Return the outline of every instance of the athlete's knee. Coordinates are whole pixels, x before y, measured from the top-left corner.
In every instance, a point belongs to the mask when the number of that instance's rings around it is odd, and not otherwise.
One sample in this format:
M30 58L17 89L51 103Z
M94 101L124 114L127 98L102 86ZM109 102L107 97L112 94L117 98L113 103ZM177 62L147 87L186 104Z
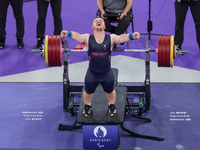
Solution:
M114 91L114 86L110 87L103 87L104 91L109 94L112 94Z
M85 87L85 93L88 94L93 94L95 91L95 89L93 89Z

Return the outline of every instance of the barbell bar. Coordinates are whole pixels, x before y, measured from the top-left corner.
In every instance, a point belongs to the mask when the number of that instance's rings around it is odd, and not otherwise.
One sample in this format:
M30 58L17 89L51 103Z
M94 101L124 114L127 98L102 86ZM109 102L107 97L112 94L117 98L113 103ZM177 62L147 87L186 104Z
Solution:
M174 36L163 35L159 35L158 38L158 47L156 50L144 49L128 49L118 50L114 50L112 51L125 52L156 52L158 55L158 67L173 67L174 61L174 60L178 54L186 54L189 52L186 50L178 50L174 44ZM62 46L62 40L60 35L46 35L45 39L45 43L43 47L39 49L35 49L31 51L34 52L40 52L42 56L46 57L45 58L46 66L62 66L63 54L65 52L73 52L88 51L86 50L75 49L77 50L72 49L68 49L68 46L63 49Z

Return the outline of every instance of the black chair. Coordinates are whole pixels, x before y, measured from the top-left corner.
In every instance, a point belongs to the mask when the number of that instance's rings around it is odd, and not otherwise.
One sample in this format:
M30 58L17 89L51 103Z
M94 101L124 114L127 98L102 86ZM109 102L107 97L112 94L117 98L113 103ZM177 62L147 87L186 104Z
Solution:
M132 7L130 11L131 13L130 12L131 17L131 21L130 22L132 30L132 33L134 33L134 24L133 20L134 16L132 12ZM110 16L114 17L117 17L118 14L106 13L105 12L105 16L112 17ZM100 16L100 10L98 10L96 14L96 16ZM112 23L119 23L119 21L117 20L113 21L110 22ZM127 42L127 47L129 50L129 42ZM125 33L127 34L128 32L126 29Z

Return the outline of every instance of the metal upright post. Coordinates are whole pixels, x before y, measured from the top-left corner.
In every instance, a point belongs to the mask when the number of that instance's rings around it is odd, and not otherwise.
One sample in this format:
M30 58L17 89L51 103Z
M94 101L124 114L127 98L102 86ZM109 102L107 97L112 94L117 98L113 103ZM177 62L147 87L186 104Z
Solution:
M150 40L151 39L151 35L162 35L164 34L159 34L151 33L151 32L153 29L153 23L151 19L151 0L149 0L149 9L148 16L149 18L147 24L147 29L148 33L139 33L142 35L148 35L148 39Z
M146 51L146 55L145 68L145 83L144 81L145 87L145 99L146 103L145 110L146 111L148 112L150 109L150 103L151 95L150 80L150 52L148 51ZM149 39L147 39L145 45L147 50L148 48L149 50Z
M153 28L152 26L151 15L151 0L149 0L149 19L147 25L148 35L148 39L151 39L151 32Z
M66 39L64 42L64 55L63 53L64 59L64 65L63 80L63 109L65 112L68 111L69 101L70 94L69 89L70 82L69 79L68 69L69 55L68 51L65 51L65 49L68 49L68 42Z

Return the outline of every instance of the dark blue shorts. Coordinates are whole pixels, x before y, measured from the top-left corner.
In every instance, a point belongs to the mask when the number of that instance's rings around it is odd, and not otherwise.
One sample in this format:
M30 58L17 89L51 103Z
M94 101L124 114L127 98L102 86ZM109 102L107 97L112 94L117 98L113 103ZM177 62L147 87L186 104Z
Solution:
M89 94L91 94L95 92L96 88L99 84L101 84L103 88L106 93L111 93L114 89L114 75L112 70L111 68L108 72L104 73L96 73L89 70L91 69L88 69L85 77L85 92Z

